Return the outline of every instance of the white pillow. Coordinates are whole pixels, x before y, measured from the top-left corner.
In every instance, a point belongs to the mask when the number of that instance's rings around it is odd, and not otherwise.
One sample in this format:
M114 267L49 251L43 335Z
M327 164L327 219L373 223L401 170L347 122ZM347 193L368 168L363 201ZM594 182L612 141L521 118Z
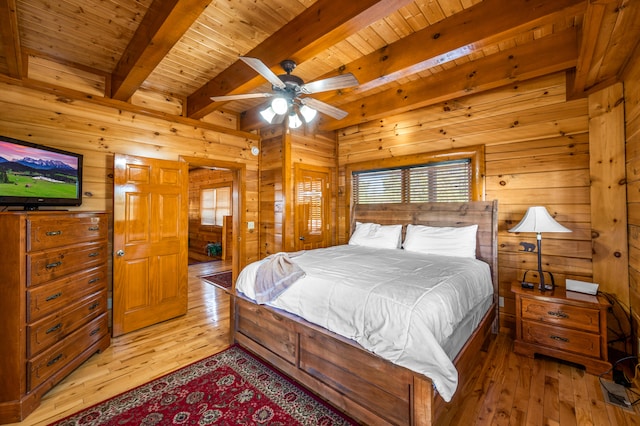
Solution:
M379 248L395 249L401 247L402 239L402 225L391 225L385 226L374 223L364 223L356 222L356 227L349 241L349 245L354 245Z
M478 225L474 225L459 227L436 227L408 224L407 230L403 246L404 250L428 254L434 254L446 256L465 257L476 258L476 237Z

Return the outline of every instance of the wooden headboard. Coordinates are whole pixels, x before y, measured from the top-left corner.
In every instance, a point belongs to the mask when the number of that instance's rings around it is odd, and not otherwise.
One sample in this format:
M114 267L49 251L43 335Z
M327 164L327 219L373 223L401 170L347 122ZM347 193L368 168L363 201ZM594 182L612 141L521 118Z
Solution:
M496 299L498 294L497 263L497 234L498 224L497 200L492 201L477 201L462 203L451 203L447 202L437 203L357 204L352 209L351 231L352 233L356 222L372 222L386 225L403 224L403 235L407 224L415 224L433 226L464 226L478 224L476 257L490 264Z

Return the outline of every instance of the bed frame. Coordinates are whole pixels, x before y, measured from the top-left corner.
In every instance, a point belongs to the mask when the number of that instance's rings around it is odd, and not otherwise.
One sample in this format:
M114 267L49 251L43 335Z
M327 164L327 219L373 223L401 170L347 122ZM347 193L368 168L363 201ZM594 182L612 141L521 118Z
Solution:
M491 266L494 289L494 302L479 326L460 352L454 362L459 373L458 390L450 403L445 403L433 388L431 380L423 375L393 364L366 350L356 343L286 312L263 305L258 305L240 296L235 296L235 316L234 341L253 352L352 417L365 424L432 425L446 422L456 404L463 396L462 390L477 366L478 354L485 346L492 334L498 331L497 238L497 201L489 202L362 205L355 210L352 220L352 228L355 221L388 224L421 224L435 226L461 226L478 224L478 237L477 256Z

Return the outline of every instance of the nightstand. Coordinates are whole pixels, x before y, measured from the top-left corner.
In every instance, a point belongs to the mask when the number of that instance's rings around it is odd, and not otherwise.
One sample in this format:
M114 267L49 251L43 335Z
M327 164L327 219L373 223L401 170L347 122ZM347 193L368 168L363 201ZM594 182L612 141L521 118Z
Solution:
M521 282L514 282L510 290L515 294L516 308L516 338L514 342L514 352L531 357L537 353L583 365L588 373L598 375L606 372L612 367L607 358L607 310L611 304L601 295L591 295L566 291L564 287L557 287L552 291L541 292L538 288L530 289L521 288Z

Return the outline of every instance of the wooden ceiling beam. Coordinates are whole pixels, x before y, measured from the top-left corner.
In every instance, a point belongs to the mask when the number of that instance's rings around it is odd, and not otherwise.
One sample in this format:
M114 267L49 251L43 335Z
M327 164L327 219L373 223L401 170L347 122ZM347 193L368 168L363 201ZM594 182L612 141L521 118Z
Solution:
M362 93L403 77L415 74L473 53L497 42L511 38L529 30L573 16L583 14L587 4L582 0L540 0L533 3L528 0L486 0L425 28L346 65L340 72L351 72L358 78L360 85L355 91ZM254 130L265 125L258 113L262 105L245 112L241 121L241 128L245 130ZM314 98L330 103L340 97L340 92L334 91L312 95ZM336 76L338 72L324 74L320 79Z
M350 113L343 120L331 120L322 115L317 123L319 130L334 130L381 118L470 94L484 91L571 68L576 66L578 50L576 30L566 30L561 33L553 35L462 65L404 85L400 88L389 89L340 107Z
M8 75L14 78L22 79L23 75L23 66L21 48L18 24L16 0L0 0L0 35L2 38L2 46L4 46L4 57L5 55L8 71Z
M596 3L590 3L583 25L581 49L577 69L567 74L567 95L569 99L585 97L623 80L625 71L629 65L640 51L640 2L633 0L602 0ZM597 40L592 39L597 36Z
M112 74L111 83L111 98L125 101L130 98L163 59L171 49L198 18L212 0L154 0L121 57Z
M275 71L283 59L291 59L301 63L380 19L384 18L406 4L411 3L411 0L353 0L342 2L331 0L319 0L255 48L245 55L257 58ZM194 118L200 118L223 105L222 101L214 104L209 97L232 94L246 93L264 83L264 78L258 75L242 61L238 60L187 98L187 116Z
M595 54L597 43L601 41L601 28L608 9L615 8L614 2L618 0L597 0L593 1L589 1L584 18L581 32L579 58L575 72L571 74L571 80L569 83L569 96L574 97L583 96L587 91L587 82L593 66L595 62Z

